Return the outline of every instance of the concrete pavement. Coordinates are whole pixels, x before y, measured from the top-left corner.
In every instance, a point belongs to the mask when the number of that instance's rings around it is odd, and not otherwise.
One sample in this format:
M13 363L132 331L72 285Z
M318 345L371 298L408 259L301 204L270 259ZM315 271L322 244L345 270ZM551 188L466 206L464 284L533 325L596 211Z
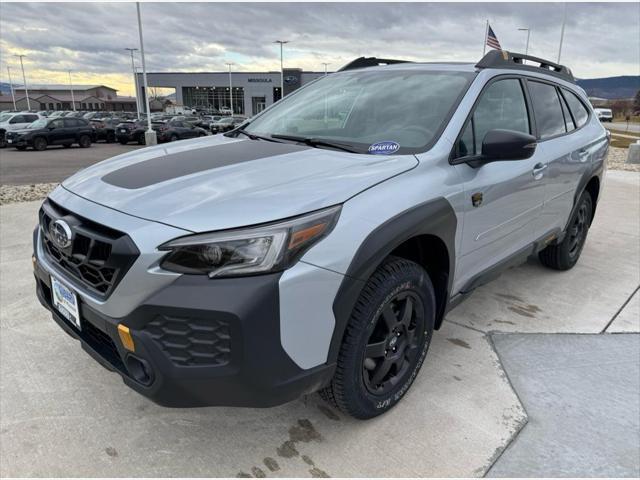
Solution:
M492 339L502 362L529 415L528 423L490 471L488 477L640 477L640 335L495 334Z
M396 409L373 421L359 422L343 417L314 396L269 410L218 408L175 410L158 407L124 386L118 376L103 369L58 328L36 301L30 263L31 231L36 222L38 201L0 206L0 466L2 476L239 476L481 476L493 465L526 422L526 415L485 332L580 332L599 333L608 326L638 332L633 320L625 321L627 310L632 318L637 295L640 240L638 206L640 174L609 171L605 192L579 265L571 271L562 273L545 270L533 261L505 273L500 279L486 286L450 314L442 329L436 333L428 358L411 391Z

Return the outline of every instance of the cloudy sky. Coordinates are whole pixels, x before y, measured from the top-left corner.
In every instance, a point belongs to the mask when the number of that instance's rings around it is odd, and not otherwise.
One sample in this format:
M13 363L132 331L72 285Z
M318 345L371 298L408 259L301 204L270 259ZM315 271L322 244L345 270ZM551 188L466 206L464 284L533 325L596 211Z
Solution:
M279 69L279 49L272 42L278 38L292 41L285 48L285 66L321 71L323 62L330 62L330 68L336 68L361 55L429 61L438 60L475 61L481 57L486 18L506 50L525 51L526 33L517 30L525 26L531 29L530 54L556 60L564 5L560 3L195 3L143 3L142 10L148 71L225 71L225 62L233 61L237 70L264 71ZM67 83L70 68L76 84L104 83L118 88L121 94L132 93L130 58L124 47L139 47L135 3L3 3L0 12L0 80L7 81L6 65L10 65L16 84L19 78L19 64L13 54L24 53L28 83ZM569 3L562 60L580 78L640 74L640 2L626 3Z

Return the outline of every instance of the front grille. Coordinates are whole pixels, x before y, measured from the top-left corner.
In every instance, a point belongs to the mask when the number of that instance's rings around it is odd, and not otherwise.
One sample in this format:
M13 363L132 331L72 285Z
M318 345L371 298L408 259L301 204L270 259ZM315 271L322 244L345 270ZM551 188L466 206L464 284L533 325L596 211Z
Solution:
M231 347L230 331L228 322L219 319L189 318L174 317L162 315L157 317L146 325L144 330L148 333L175 365L210 365L221 366L230 363Z
M45 253L49 260L57 264L88 290L102 298L106 298L112 291L139 255L139 252L129 237L125 234L78 216L47 199L40 212L40 220L41 232ZM72 243L66 247L59 246L54 240L50 232L51 225L58 220L64 220L72 230Z

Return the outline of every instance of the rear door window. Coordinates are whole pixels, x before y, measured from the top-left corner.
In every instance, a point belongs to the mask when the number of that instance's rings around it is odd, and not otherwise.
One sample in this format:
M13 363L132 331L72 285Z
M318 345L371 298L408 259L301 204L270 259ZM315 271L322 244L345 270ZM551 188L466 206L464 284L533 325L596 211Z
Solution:
M576 123L576 127L579 128L584 125L587 121L589 114L587 109L584 105L574 93L568 90L563 88L562 93L567 102L572 113Z
M555 86L549 84L528 80L528 86L532 101L539 138L544 139L549 138L566 132L566 128L561 104Z

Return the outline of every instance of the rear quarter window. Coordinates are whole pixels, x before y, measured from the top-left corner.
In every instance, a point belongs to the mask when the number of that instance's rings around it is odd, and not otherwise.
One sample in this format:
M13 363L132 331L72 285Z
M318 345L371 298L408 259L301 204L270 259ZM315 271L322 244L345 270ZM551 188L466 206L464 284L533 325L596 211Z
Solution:
M580 99L572 92L568 90L563 88L562 93L566 100L573 115L573 117L576 123L576 127L579 128L584 125L587 121L589 114L587 109Z

